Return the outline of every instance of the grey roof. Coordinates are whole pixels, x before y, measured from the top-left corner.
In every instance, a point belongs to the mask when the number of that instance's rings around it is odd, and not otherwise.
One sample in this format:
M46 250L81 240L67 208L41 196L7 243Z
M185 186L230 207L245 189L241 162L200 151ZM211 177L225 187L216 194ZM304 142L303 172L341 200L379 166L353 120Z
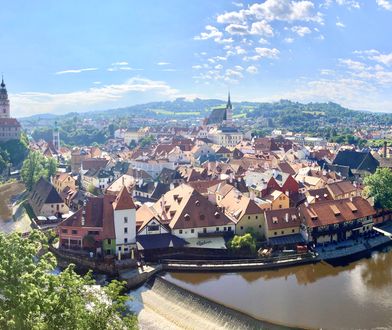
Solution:
M39 207L42 207L43 204L50 204L63 203L63 200L52 184L42 177L38 180L38 181L34 186L32 190L30 195L30 199Z

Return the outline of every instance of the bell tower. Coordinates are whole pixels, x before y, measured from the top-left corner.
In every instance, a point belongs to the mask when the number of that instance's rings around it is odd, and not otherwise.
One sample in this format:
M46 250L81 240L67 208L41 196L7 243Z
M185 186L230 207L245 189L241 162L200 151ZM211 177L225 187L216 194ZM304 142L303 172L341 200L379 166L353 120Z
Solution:
M10 118L10 105L6 88L3 77L0 85L0 118Z
M227 124L231 124L232 122L232 110L233 110L230 97L230 90L228 93L228 99L226 107L226 122Z

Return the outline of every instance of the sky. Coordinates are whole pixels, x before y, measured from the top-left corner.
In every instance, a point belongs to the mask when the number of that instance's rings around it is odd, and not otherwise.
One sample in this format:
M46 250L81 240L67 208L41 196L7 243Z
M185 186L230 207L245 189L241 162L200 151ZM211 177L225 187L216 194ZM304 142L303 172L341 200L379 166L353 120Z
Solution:
M304 102L321 102L332 101L353 109L388 112L392 112L392 45L389 38L392 28L392 0L271 0L259 1L201 0L185 0L48 1L16 1L0 0L0 70L3 74L10 98L12 116L19 117L42 113L58 114L117 108L153 101L173 100L179 96L191 100L196 97L225 99L230 88L232 101L276 101L282 99Z

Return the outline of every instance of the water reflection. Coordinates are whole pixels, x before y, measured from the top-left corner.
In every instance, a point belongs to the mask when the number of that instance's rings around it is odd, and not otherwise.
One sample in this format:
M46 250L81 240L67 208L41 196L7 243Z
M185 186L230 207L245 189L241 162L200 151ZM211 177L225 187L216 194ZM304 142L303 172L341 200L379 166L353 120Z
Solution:
M166 275L167 279L192 291L261 319L284 324L308 328L371 328L392 326L392 298L390 294L392 290L392 252L389 248L382 252L373 253L370 257L343 265L332 265L324 262L270 271L231 273L171 273Z

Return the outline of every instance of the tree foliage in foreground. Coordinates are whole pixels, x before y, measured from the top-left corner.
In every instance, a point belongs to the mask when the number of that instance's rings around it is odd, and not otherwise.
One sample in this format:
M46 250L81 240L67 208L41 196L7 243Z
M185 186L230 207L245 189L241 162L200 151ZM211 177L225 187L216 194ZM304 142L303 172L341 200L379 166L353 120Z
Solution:
M6 235L0 232L0 329L87 329L131 329L136 328L136 322L134 316L126 314L126 302L128 298L120 294L124 286L119 281L114 281L106 287L95 286L90 274L83 276L76 274L72 265L56 276L52 272L56 266L56 258L49 252L45 253L38 257L46 243L43 234L39 232L33 232L28 239L24 239L18 234Z
M364 181L365 187L365 192L368 197L373 197L377 207L392 209L392 171L387 168L378 168L375 173L366 177Z

